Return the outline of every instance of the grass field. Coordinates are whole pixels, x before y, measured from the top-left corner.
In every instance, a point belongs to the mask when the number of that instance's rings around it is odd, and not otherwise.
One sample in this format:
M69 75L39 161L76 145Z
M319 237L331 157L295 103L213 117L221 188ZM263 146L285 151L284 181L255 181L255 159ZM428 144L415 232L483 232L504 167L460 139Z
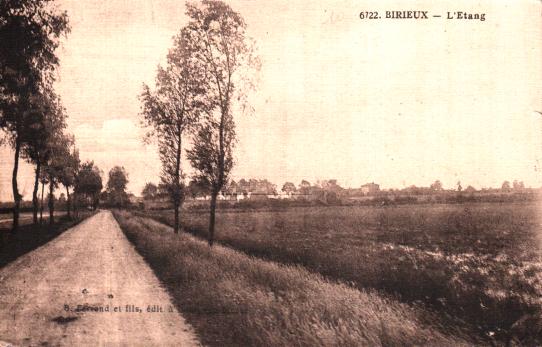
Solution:
M0 229L8 229L12 227L12 223L13 215L12 213L0 213ZM19 217L19 222L20 226L30 224L32 223L32 216L33 216L31 212L22 212ZM66 211L55 211L54 214L55 218L61 217L66 215ZM44 220L48 220L49 216L48 211L44 211L43 216ZM39 213L38 216L39 218Z
M329 279L340 281L359 289L374 289L395 297L404 302L425 305L450 324L465 327L474 334L485 338L487 343L538 345L542 344L542 273L540 207L533 203L517 204L408 205L393 207L328 207L294 208L281 211L219 212L217 220L217 238L220 243L254 256L283 263L300 265ZM185 229L198 236L206 237L207 213L184 212L182 217ZM173 218L171 211L152 211L145 214L171 225Z
M216 346L451 346L473 345L473 341L446 335L434 327L425 324L418 319L424 313L414 305L409 305L384 297L373 291L359 290L346 285L327 281L320 274L311 273L299 266L283 265L251 257L241 252L220 246L209 248L206 242L185 233L178 235L173 234L171 228L148 218L134 216L127 212L116 211L115 215L124 232L151 266L169 291L180 311L194 328L205 345Z

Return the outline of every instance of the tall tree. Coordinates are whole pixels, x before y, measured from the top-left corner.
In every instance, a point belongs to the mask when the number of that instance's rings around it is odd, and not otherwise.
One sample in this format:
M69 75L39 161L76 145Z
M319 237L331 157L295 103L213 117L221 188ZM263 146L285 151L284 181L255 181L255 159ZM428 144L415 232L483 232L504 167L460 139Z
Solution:
M103 187L101 173L100 169L95 165L93 161L86 161L85 163L81 164L78 172L75 178L74 193L84 198L87 204L93 207L94 210L98 207L99 195Z
M200 181L195 180L191 180L188 185L187 188L188 194L194 199L200 196L204 197L210 193L210 191L209 187L205 185Z
M141 194L142 194L144 200L155 200L158 194L158 187L153 183L149 182L147 183L146 183L143 189Z
M43 170L40 171L39 181L41 184L40 211L39 223L42 224L43 222L44 199L44 195L45 185L48 184L48 180L46 172Z
M253 43L245 34L246 25L242 17L229 6L221 1L204 0L201 4L187 4L187 14L189 18L186 34L186 44L197 70L203 72L197 75L200 85L205 86L205 98L200 107L205 116L201 120L195 136L194 147L188 154L188 158L197 172L195 178L211 186L210 218L209 223L209 244L211 247L214 241L215 217L217 196L228 180L228 176L233 166L233 149L236 137L235 130L234 112L247 110L247 92L254 87L251 71L260 65L254 53Z
M290 194L296 191L296 187L294 183L290 182L285 182L281 190L286 193L289 194Z
M440 180L436 180L435 182L430 185L430 190L433 191L441 191L443 190L443 186Z
M523 190L525 186L524 185L523 181L519 181L515 180L513 182L513 190L517 191L519 190Z
M71 155L70 150L74 145L74 138L70 135L61 134L61 135L53 137L48 145L50 148L50 157L44 169L47 175L49 184L49 214L50 216L49 223L54 225L54 191L62 181L65 173L65 169L68 164L68 161Z
M66 198L67 214L68 218L71 218L71 213L70 215L72 201L70 193L70 188L75 185L75 179L78 173L80 164L79 152L77 148L73 147L74 148L69 149L66 155L63 159L63 168L61 172L60 171L59 181L64 187L66 191Z
M62 132L65 127L65 114L56 95L50 92L35 98L34 106L28 118L33 121L31 126L21 136L24 144L23 151L23 156L35 165L35 172L34 187L32 196L33 212L33 220L34 224L38 224L38 191L42 169L48 162L51 156L51 147L55 142L56 137L62 136Z
M66 13L59 13L52 4L52 0L2 0L0 4L0 66L0 128L7 133L9 142L14 150L14 165L12 175L12 188L14 201L13 216L13 233L18 229L20 202L22 198L18 189L17 178L21 151L24 145L23 135L33 123L30 118L32 105L32 98L45 90L51 89L54 78L53 72L58 63L55 53L61 35L69 30L68 25L68 19Z
M302 180L299 186L299 191L300 193L305 195L310 194L311 186L310 182L306 181L307 180Z
M144 125L152 129L148 134L149 139L155 135L158 140L159 154L162 165L161 180L167 189L174 206L175 215L174 228L175 233L179 232L180 218L180 210L184 199L183 188L184 190L182 163L183 139L187 131L191 130L199 117L199 110L198 106L201 102L198 98L204 93L203 84L197 82L202 80L201 72L196 66L188 48L186 29L184 29L175 37L173 48L169 51L167 69L159 67L156 79L156 88L153 92L146 84L140 98L142 102L142 113L144 117Z
M109 174L109 178L107 184L107 191L111 199L112 204L118 207L124 207L127 202L127 196L126 189L128 181L128 175L124 167L116 166L110 170Z

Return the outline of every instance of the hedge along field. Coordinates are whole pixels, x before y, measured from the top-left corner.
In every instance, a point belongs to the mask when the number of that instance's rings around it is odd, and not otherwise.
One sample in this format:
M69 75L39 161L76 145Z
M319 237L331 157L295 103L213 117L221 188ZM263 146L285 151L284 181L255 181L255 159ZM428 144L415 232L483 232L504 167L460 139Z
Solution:
M281 265L255 258L234 250L217 245L211 249L205 242L185 233L178 235L173 234L172 229L151 219L134 216L126 212L115 212L115 216L127 236L145 258L169 291L180 311L195 329L204 344L214 346L418 346L458 346L473 345L473 341L447 336L433 328L423 325L418 318L421 309L380 296L376 293L355 289L343 284L332 283L298 266Z
M328 278L349 283L358 288L373 288L395 296L404 302L425 304L450 322L466 328L490 343L520 343L530 345L542 345L542 276L540 206L533 203L502 204L406 205L395 207L328 207L294 208L281 211L222 211L217 218L217 241L254 256L289 264L299 264ZM186 230L205 239L207 226L207 214L185 211L183 215L183 224ZM168 224L172 221L171 211L153 211L144 213Z

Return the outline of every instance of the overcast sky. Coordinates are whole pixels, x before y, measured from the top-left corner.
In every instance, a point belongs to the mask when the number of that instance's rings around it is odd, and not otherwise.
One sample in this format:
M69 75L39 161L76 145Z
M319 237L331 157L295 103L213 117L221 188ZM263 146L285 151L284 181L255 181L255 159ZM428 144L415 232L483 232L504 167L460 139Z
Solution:
M486 21L448 21L441 17L423 21L386 20L362 21L357 15L363 10L432 9L431 13L446 15L446 11L475 11L471 1L435 6L432 1L382 2L378 1L278 1L237 0L229 4L244 16L251 36L256 39L263 64L259 89L252 97L255 113L252 117L237 117L239 142L236 151L234 178L266 178L280 185L287 180L298 184L301 179L314 180L336 178L341 185L355 187L373 180L384 187L427 186L438 178L449 188L458 181L478 187L499 186L503 180L523 180L527 186L542 186L542 118L533 111L542 109L542 30L540 1L519 1L509 5L506 1L476 2L486 14ZM155 148L142 145L138 97L143 83L153 83L157 65L165 60L172 38L186 22L183 0L56 0L69 13L72 31L58 52L61 60L57 88L69 115L69 131L74 134L83 160L93 159L106 175L111 166L123 165L129 173L129 189L138 195L145 182L158 182L160 165ZM0 200L11 199L10 174L13 162L10 151L4 148L0 152ZM20 177L21 192L28 198L32 190L32 168L24 164Z

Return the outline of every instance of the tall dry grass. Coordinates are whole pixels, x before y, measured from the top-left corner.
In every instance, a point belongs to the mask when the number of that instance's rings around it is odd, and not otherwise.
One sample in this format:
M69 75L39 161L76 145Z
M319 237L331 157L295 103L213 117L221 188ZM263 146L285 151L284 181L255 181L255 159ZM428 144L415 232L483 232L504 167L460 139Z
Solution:
M194 327L205 344L217 346L231 345L240 346L456 346L471 345L458 337L446 336L432 327L424 326L418 318L420 314L419 309L381 296L376 293L358 290L342 284L333 283L298 266L289 266L261 260L222 246L210 248L204 242L186 234L174 235L170 228L152 220L131 215L126 212L115 212L115 216L127 236L145 258L169 290L180 310Z
M255 256L288 264L298 264L332 279L351 283L358 288L373 288L395 296L408 303L424 303L452 324L464 327L485 338L488 343L536 345L542 344L542 262L540 207L535 204L502 204L418 205L379 208L371 207L337 207L295 208L279 211L222 212L217 215L217 240L221 243ZM199 236L206 238L207 214L186 212L183 221L186 229ZM148 214L166 223L171 223L172 214L168 211L154 211Z

